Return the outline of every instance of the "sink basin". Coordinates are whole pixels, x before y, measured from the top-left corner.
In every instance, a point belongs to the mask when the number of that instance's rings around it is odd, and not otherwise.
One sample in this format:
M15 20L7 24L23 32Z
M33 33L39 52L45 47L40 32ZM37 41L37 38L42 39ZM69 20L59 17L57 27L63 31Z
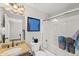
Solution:
M12 48L6 51L1 54L0 55L3 56L15 56L21 54L21 48Z

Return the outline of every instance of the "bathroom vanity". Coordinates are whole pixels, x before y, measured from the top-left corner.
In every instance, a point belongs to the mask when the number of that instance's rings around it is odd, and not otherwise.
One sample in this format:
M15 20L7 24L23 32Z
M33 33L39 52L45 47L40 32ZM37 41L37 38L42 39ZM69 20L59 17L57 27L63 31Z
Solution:
M13 47L11 42L7 43L4 43L0 45L1 46L0 49L0 56L17 56L21 55L19 56L27 55L25 56L29 55L28 56L31 54L31 50L27 43L24 42L26 41L21 41L14 43L14 45Z

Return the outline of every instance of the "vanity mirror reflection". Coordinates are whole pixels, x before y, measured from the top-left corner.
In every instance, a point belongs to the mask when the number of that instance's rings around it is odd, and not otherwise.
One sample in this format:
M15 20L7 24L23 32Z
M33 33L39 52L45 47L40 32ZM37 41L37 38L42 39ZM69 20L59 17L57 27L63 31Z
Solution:
M15 13L12 11L13 10L9 8L12 7L10 3L6 8L6 5L3 4L1 8L0 6L0 43L6 43L12 41L12 42L16 41L20 40L18 41L25 40L25 18L24 13L22 14L18 13L20 12ZM8 11L7 9L8 7ZM15 4L14 3L14 5L15 5Z
M5 37L5 21L4 10L1 6L0 9L0 43L4 42L2 43L4 43Z
M25 30L23 27L24 23L23 25L23 21L25 20L25 17L21 15L17 15L13 13L9 12L6 12L5 17L5 30L6 28L5 33L5 38L8 38L9 41L14 41L21 40L25 40L24 36L25 37L23 34L24 34L24 30ZM7 40L6 39L6 41L7 41Z
M0 8L0 42L3 43L8 42L12 40L16 40L14 41L19 40L25 40L25 26L24 28L25 24L25 10L24 5L20 4L13 3L9 3L7 4L2 4L2 6ZM16 11L18 12L16 13L12 10L16 9L13 7L16 7L14 6L19 7ZM21 12L21 13L20 14L20 12Z

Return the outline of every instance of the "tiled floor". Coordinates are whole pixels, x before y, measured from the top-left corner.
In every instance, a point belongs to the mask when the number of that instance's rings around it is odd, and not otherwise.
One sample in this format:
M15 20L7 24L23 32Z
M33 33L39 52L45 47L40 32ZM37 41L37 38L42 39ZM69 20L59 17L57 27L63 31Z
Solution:
M39 51L35 52L35 55L38 56L55 56L57 55L53 54L50 52L44 49L43 51Z

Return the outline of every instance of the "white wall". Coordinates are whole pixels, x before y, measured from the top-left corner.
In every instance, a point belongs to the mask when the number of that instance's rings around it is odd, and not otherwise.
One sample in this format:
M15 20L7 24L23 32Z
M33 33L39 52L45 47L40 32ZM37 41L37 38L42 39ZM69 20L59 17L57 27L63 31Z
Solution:
M25 26L26 32L26 43L27 41L29 45L30 44L32 40L32 37L38 38L40 43L41 41L42 43L42 28L43 24L42 26L42 20L45 19L45 18L47 15L40 11L36 9L29 6L25 6L26 8L26 28ZM40 27L41 25L40 30L39 32L27 32L27 19L28 15L30 17L36 18L41 20L40 23Z
M75 33L78 29L79 31L79 15L76 15L74 16L64 18L58 19L60 21L56 22L48 21L43 22L43 26L44 24L43 29L43 47L48 49L48 50L53 52L54 53L58 55L67 55L69 54L64 51L61 51L58 47L58 39L57 41L58 36L60 36L64 35L66 37L72 37L73 33ZM47 40L47 43L45 43L45 40ZM52 20L53 20L53 19L52 18Z
M25 25L26 35L26 37L25 35L26 39L26 43L27 41L29 45L30 44L32 39L32 37L38 38L40 43L41 41L42 43L42 28L43 24L42 26L42 20L44 20L45 19L47 15L40 11L32 7L25 5L26 10L25 15L26 20L25 18L26 25L25 23L26 27ZM40 23L40 27L41 25L40 30L39 32L27 32L27 17L31 17L36 18L41 20ZM8 33L8 36L10 36L8 32L9 31L10 31L8 26L10 26L8 22L10 21L6 20L6 24L8 24L4 27L7 27L6 30L7 28L6 33L6 38ZM10 19L7 15L6 18L6 19ZM9 16L10 16L10 15L9 14ZM11 15L11 17L12 17L12 16ZM7 32L7 30L8 30L8 31ZM13 35L14 35L14 34L13 33Z

